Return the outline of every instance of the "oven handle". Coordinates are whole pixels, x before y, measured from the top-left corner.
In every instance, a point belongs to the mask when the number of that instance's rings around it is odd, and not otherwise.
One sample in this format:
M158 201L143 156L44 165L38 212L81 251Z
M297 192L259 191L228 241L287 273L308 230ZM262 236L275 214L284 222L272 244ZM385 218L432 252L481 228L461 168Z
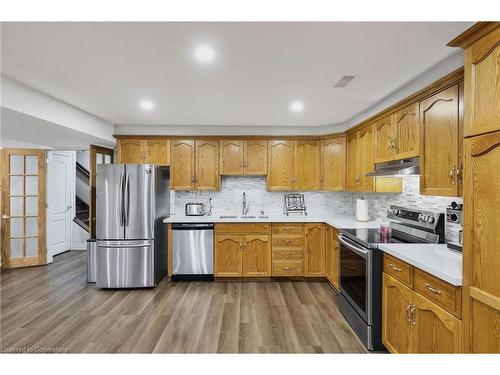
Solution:
M351 250L364 258L367 258L369 254L369 251L355 245L349 240L347 240L342 234L338 234L338 239L342 244L346 246Z

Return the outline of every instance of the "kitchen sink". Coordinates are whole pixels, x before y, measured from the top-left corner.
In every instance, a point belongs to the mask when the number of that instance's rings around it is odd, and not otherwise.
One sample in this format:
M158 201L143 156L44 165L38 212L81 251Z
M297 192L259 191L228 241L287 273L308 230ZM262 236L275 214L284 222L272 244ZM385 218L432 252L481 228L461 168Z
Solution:
M248 215L239 216L233 215L222 215L218 217L220 218L219 219L260 219L269 219L269 216L267 215L258 215L260 216Z
M258 218L256 216L244 215L245 216L240 216L241 219L254 219Z
M230 215L222 215L218 217L220 218L218 219L236 219L237 217L238 216Z

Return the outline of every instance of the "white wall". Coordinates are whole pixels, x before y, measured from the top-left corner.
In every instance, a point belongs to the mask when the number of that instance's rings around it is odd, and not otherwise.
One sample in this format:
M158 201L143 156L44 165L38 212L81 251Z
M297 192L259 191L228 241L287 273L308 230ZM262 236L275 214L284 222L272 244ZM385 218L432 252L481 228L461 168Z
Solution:
M110 142L114 143L113 132L114 134L114 125L91 114L70 105L62 101L15 80L5 75L1 75L1 107L15 111L52 123L69 128L69 129L101 139L108 146Z

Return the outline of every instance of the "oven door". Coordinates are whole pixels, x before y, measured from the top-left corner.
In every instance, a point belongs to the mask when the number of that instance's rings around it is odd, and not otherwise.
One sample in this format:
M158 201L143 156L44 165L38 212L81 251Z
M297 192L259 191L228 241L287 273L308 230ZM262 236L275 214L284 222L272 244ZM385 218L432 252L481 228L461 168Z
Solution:
M351 305L368 325L372 325L372 252L341 234L338 236L340 247L340 290L342 295Z

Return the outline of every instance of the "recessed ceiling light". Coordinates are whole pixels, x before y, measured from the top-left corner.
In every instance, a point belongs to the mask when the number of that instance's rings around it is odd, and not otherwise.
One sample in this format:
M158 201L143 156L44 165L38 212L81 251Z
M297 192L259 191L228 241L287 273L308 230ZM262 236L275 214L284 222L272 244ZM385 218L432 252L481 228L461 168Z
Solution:
M148 100L142 100L140 103L141 108L146 111L150 111L154 109L154 103L152 101Z
M195 57L199 62L204 63L209 63L213 61L215 57L215 52L213 48L207 45L201 45L197 47L196 48L194 52Z
M298 101L293 101L290 105L290 110L294 112L301 112L304 108L304 103L301 101L300 101L296 100Z

